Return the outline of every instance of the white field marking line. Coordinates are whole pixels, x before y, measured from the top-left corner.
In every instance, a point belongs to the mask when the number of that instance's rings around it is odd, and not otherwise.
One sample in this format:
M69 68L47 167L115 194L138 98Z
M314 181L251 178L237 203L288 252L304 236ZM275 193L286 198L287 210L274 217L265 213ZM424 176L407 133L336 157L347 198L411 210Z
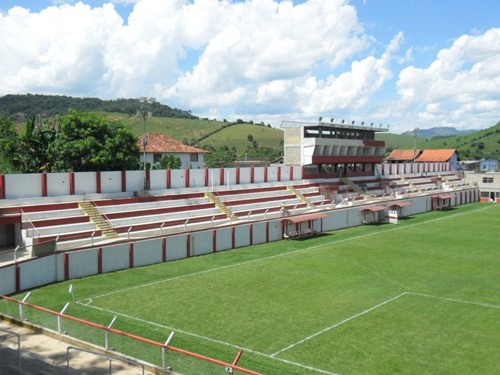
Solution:
M474 305L489 308L500 309L500 305L495 305L478 302L462 300L452 298L442 297L427 294L414 292L407 292L408 295L411 295L424 297L453 302Z
M252 349L246 348L227 342L208 337L194 333L175 328L170 326L160 324L136 317L126 314L107 309L78 302L75 302L81 305L109 313L119 316L125 317L129 319L138 321L158 328L167 329L172 331L181 333L186 335L191 336L204 340L216 343L222 345L232 347L236 349L241 350L255 354L270 359L275 360L300 367L306 369L319 372L326 375L338 375L340 374L332 373L327 371L284 359L278 358L274 358L271 356L261 352Z
M403 292L403 293L382 302L372 307L354 315L321 330L284 348L270 355L272 358L279 354L305 342L318 336L345 323L356 318L366 314L385 305L394 301L407 294L407 292Z
M213 272L227 269L273 259L284 256L293 255L338 243L341 243L371 236L409 228L417 226L460 216L473 212L488 209L495 206L492 205L474 210L455 214L434 219L431 220L402 227L397 227L390 229L347 238L339 240L333 240L333 241L312 246L290 252L277 254L266 257L215 268L201 271L193 273L160 280L153 282L134 286L99 295L94 296L91 298L98 298L108 296L141 288L152 286L171 281L193 276L197 276Z

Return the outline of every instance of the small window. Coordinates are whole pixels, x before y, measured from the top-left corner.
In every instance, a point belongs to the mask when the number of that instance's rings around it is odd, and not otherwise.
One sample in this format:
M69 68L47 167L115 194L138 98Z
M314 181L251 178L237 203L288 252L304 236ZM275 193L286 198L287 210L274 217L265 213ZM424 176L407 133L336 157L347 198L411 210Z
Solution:
M483 183L493 183L493 177L483 177Z
M162 158L162 154L158 153L154 153L156 154L153 154L153 162L156 163L160 162L161 158Z
M191 153L190 156L190 162L198 162L198 154L196 153Z
M480 196L483 198L489 198L490 194L489 192L484 192L484 191L480 193Z

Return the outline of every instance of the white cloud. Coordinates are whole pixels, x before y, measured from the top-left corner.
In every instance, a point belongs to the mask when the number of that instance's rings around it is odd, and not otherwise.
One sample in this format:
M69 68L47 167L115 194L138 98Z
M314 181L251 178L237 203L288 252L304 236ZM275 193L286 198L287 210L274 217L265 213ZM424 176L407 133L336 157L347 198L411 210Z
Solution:
M311 116L318 113L324 113L340 109L351 109L355 111L366 105L371 96L382 87L383 84L392 77L390 66L393 56L398 50L404 36L400 33L393 38L393 39L385 51L379 59L369 56L359 61L354 61L351 66L351 70L343 73L336 77L332 75L326 81L319 81L315 77L311 77L296 89L301 99L300 105L304 112Z
M436 60L426 68L408 67L401 71L397 82L398 92L401 97L399 108L403 111L410 108L417 109L418 118L427 121L431 120L443 122L460 128L471 127L478 121L477 114L488 112L491 124L495 123L500 112L500 63L500 28L493 28L480 35L464 35L454 41L451 47L438 52ZM437 125L427 123L428 127Z
M270 0L113 0L100 7L92 7L81 2L59 0L63 4L35 12L17 6L0 15L0 95L23 92L64 94L107 98L153 96L165 104L188 110L203 117L242 118L279 124L283 119L307 120L327 115L363 117L368 121L391 121L391 128L415 126L414 121L435 121L428 126L466 124L472 117L494 122L490 117L499 113L500 46L499 29L492 29L482 34L465 35L454 41L450 48L439 51L434 62L425 67L409 66L398 72L402 64L417 64L416 59L422 53L418 46L404 48L403 33L397 33L382 52L372 52L383 43L366 33L358 20L356 10L348 0L309 0L301 2ZM128 19L124 20L116 10L127 4L133 4L127 9ZM400 98L395 97L394 78Z

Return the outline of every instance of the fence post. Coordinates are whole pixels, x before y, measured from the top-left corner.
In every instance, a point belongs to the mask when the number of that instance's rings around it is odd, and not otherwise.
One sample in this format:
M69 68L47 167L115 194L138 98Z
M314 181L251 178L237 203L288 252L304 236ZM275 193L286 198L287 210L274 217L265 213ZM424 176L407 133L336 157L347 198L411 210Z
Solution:
M105 330L105 346L106 350L109 350L109 330L115 322L117 318L117 316L114 316L114 317L110 323L107 328L109 329Z
M173 337L175 332L173 330L165 342L164 346L162 346L162 367L164 374L167 369L166 362L166 348L169 344Z
M61 315L64 314L65 311L69 305L69 303L68 301L61 311L57 316L58 328L58 332L60 335L62 330L61 327Z

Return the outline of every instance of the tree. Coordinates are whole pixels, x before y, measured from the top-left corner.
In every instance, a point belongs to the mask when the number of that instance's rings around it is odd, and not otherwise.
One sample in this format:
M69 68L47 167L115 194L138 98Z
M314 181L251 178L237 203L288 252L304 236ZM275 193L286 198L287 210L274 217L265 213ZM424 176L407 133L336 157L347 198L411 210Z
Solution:
M15 173L35 173L49 169L50 165L47 153L49 145L54 141L56 133L55 127L46 121L43 125L38 122L38 125L34 116L28 120L22 133L19 136L14 129L12 123L4 120L2 123L0 133L1 144L0 148L2 169Z
M180 169L182 164L182 162L180 158L175 156L171 154L167 154L162 157L160 161L160 165L161 169Z
M205 157L206 166L210 168L217 168L232 165L235 160L236 160L237 156L237 152L235 147L228 148L227 146L223 146L216 150L211 147L211 153L207 154Z
M111 122L103 117L94 113L81 113L70 109L70 113L60 119L60 127L55 140L49 147L49 156L52 161L52 171L56 172L69 171L85 171L108 170L137 169L139 165L139 150L134 135L120 123Z
M16 132L12 121L8 119L4 118L0 118L0 172L4 173L15 172L14 167L12 163L16 154L18 137Z

